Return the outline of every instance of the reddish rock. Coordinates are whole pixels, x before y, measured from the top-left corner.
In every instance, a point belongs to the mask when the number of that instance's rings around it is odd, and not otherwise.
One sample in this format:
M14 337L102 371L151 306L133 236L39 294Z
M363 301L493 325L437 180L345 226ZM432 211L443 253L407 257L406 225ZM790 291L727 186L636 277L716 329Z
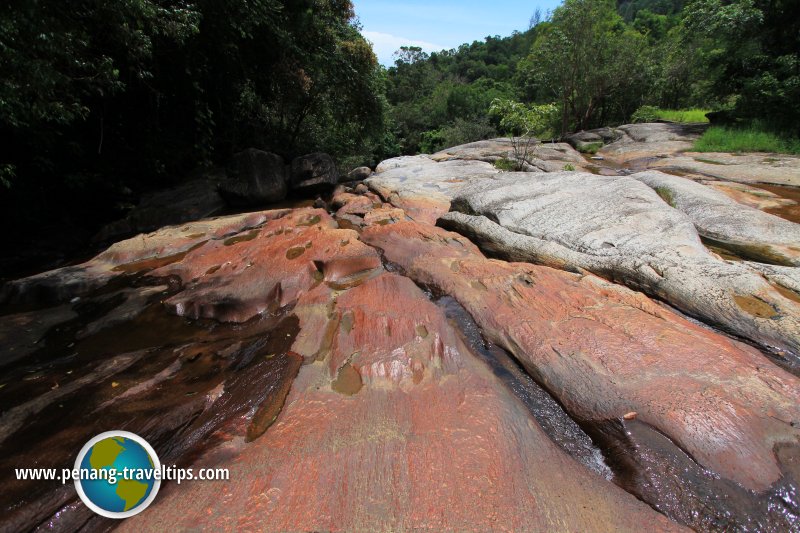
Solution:
M560 529L571 531L634 531L646 524L650 531L670 531L682 528L566 456L548 438L513 395L463 344L441 313L409 279L385 273L340 295L336 301L336 313L342 317L328 362L303 366L277 422L258 440L247 445L238 433L197 459L196 465L231 467L230 481L164 486L157 503L146 512L120 523L120 531L197 530L322 531L397 531L422 529L440 531L538 531ZM349 379L341 384L343 371Z
M790 466L777 458L773 448L779 444L796 448L800 439L800 383L797 378L775 366L754 349L696 325L660 307L645 296L591 275L572 274L546 267L486 259L468 240L458 234L411 222L402 222L388 226L371 226L363 231L362 240L383 250L386 260L396 264L415 281L456 298L472 315L490 339L513 353L545 388L557 397L571 415L588 423L620 418L635 410L637 419L662 432L702 465L726 479L755 491L763 491L792 476Z
M286 216L268 221L258 229L220 241L210 242L196 253L191 252L182 260L151 272L154 277L178 276L186 285L184 290L165 302L176 314L193 318L211 318L227 322L244 322L257 315L295 302L302 293L322 282L336 286L349 285L382 268L380 258L375 250L361 243L355 231L338 229L336 222L324 211L316 209L300 209L289 212Z

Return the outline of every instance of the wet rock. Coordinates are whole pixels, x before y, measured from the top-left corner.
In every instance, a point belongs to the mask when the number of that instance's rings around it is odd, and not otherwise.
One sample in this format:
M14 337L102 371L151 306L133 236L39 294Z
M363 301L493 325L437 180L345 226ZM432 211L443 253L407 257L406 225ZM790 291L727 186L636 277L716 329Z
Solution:
M0 367L10 364L29 355L42 347L41 345L47 332L57 325L66 323L76 318L77 314L70 305L63 305L49 309L38 311L0 316Z
M290 185L293 190L311 191L329 189L333 188L338 182L339 177L335 162L328 154L322 153L312 153L294 159L291 164L290 179Z
M701 236L710 240L715 244L734 251L737 255L757 261L788 266L800 266L800 225L740 204L720 192L693 181L655 171L647 171L631 176L653 188L667 203L689 216Z
M220 193L228 204L235 207L245 207L262 205L283 200L287 196L286 175L286 170L283 158L278 155L251 148L234 155L228 179L222 182L219 187Z
M711 187L721 192L737 202L757 209L764 210L777 209L797 205L797 202L787 198L784 198L772 192L745 184L721 180L712 180L699 178L698 181L706 186Z
M418 283L456 298L474 318L489 339L511 352L543 387L556 397L568 412L586 428L636 412L636 422L653 427L671 441L666 458L686 452L703 468L731 483L725 487L694 479L681 482L682 471L663 465L648 472L656 489L633 489L653 505L671 511L672 516L696 528L710 523L721 529L737 529L751 520L748 509L758 509L770 531L788 528L798 510L794 501L785 512L771 510L782 506L784 490L795 491L799 481L792 462L773 453L777 442L796 450L800 442L799 379L772 364L756 350L694 324L659 306L644 296L592 275L572 274L542 266L485 259L475 246L460 235L412 222L400 222L391 226L368 226L361 235L366 242L382 249L385 257ZM656 451L643 448L640 453L655 455Z
M657 531L681 529L642 503L576 463L555 446L515 398L481 361L472 355L438 309L410 280L394 274L383 274L339 296L336 312L354 315L350 328L338 328L327 363L302 366L279 418L265 434L249 446L239 438L227 439L197 458L197 465L226 464L231 470L230 482L198 483L162 487L159 505L118 525L123 530L226 528L273 531L486 530L633 530L643 523ZM425 339L415 333L420 323L430 332Z
M527 174L506 173L503 180L487 180L464 188L451 205L455 211L441 217L443 223L468 235L486 249L508 258L542 263L561 268L588 270L665 300L681 310L769 348L800 354L800 306L782 296L760 275L744 264L724 261L710 254L701 242L692 221L684 214L668 206L655 192L643 183L629 177L610 177L571 172L545 174L532 181ZM742 302L759 301L761 306L772 310L769 317Z

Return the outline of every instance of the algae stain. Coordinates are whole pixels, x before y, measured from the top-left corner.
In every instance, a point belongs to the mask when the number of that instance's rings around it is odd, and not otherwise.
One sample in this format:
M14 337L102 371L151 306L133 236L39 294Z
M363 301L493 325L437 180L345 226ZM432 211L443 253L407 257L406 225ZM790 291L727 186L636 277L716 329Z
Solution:
M303 245L299 247L294 247L287 250L286 254L286 258L290 260L295 259L299 257L304 253L306 249Z
M655 187L655 191L659 196L662 200L675 209L675 202L673 194L667 187Z
M427 329L424 325L417 325L416 328L416 332L418 336L424 339L427 338L429 333Z
M331 385L333 390L344 395L351 396L359 392L363 386L363 382L359 373L349 362L340 368L335 379Z
M230 246L242 242L250 241L255 239L258 235L260 233L260 229L256 229L244 234L236 235L223 241L224 246Z
M800 293L785 287L776 283L771 283L774 289L784 297L788 299L797 303L800 303Z
M304 221L299 223L298 222L298 226L312 226L319 223L321 221L321 217L319 215L315 215L311 217L310 217Z
M739 307L748 313L759 318L774 318L779 316L779 313L769 304L753 296L734 295L734 299Z
M350 311L344 313L341 319L340 323L342 331L348 334L352 331L354 324L354 315Z

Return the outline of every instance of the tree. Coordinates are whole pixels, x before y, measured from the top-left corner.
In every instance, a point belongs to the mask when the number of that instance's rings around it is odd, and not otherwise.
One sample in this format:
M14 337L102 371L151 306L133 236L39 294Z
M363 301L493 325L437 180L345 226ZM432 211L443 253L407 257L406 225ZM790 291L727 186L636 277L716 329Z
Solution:
M489 111L490 115L497 117L501 128L508 134L513 148L516 170L523 170L526 163L530 165L531 159L535 152L536 136L545 136L549 134L553 118L558 109L555 104L528 105L506 99L495 99L492 103Z
M627 27L616 12L613 0L568 0L553 13L552 19L537 36L530 54L520 65L525 82L534 88L528 91L543 100L556 98L561 108L561 133L565 134L571 129L585 129L612 121L626 118L638 107L649 84L648 69L644 63L645 40L641 34Z

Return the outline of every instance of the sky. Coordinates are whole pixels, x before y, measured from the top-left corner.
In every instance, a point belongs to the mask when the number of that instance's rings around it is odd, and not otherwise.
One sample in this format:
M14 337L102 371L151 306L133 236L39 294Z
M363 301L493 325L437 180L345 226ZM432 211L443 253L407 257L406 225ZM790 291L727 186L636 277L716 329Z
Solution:
M393 64L392 54L403 45L418 46L427 52L456 48L463 43L470 43L492 35L509 36L514 30L523 31L528 28L529 20L538 6L544 12L553 9L562 2L558 0L353 0L356 13L363 27L362 34L373 44L376 55L382 64L389 66Z

